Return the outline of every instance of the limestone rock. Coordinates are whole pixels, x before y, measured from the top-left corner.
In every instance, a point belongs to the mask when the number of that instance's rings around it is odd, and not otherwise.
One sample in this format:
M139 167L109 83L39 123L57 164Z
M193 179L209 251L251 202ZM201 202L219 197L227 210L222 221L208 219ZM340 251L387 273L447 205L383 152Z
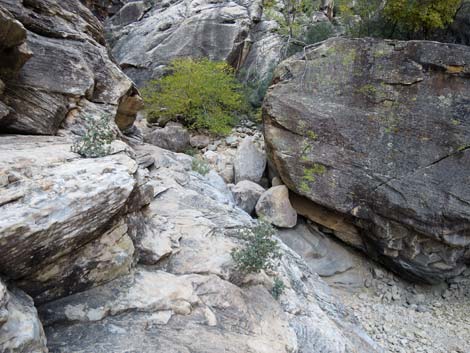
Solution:
M31 58L21 67L24 62L20 57L12 63L21 68L16 76L1 76L8 88L5 92L3 102L12 108L9 116L0 121L0 130L36 134L55 134L62 122L76 106L91 104L102 114L108 114L117 119L119 127L124 128L131 125L141 104L140 98L133 84L110 58L104 45L103 28L97 19L78 1L67 0L58 2L53 0L37 0L33 7L21 2L2 2L2 14L8 10L16 20L16 24L23 24L26 28L26 43L31 53Z
M169 122L164 128L156 128L152 130L146 135L144 137L145 142L149 143L156 146L172 151L177 152L183 152L190 147L190 136L188 131L181 124Z
M263 187L253 182L247 180L243 180L238 183L231 188L232 193L236 204L239 207L249 214L252 214L255 209L256 204L261 196L265 191Z
M70 145L67 140L54 137L13 136L3 136L0 140L0 148L2 152L0 160L0 175L6 175L6 182L1 186L0 199L0 263L1 273L11 278L15 279L30 275L47 265L51 265L61 257L71 253L102 234L110 220L124 207L136 183L134 176L138 168L136 162L123 153L96 159L82 159L70 151ZM58 269L58 271L69 271L72 269Z
M37 311L31 298L19 290L15 289L8 292L0 279L0 352L23 353L47 353L46 339L42 325L38 317Z
M244 180L248 180L257 183L259 183L264 173L266 166L266 154L258 148L253 137L246 137L238 147L234 162L235 183Z
M286 228L291 228L295 226L297 222L297 213L290 203L289 196L289 192L286 186L282 185L273 187L264 192L259 199L256 205L256 214L268 222L276 226Z
M468 141L470 137L468 99L470 88L470 48L463 46L422 41L409 42L338 38L329 40L287 60L279 66L264 105L265 137L269 159L278 171L284 183L293 191L330 210L345 216L358 226L368 253L400 273L411 278L432 282L454 276L462 272L468 259L470 219L470 194L467 185L469 158Z

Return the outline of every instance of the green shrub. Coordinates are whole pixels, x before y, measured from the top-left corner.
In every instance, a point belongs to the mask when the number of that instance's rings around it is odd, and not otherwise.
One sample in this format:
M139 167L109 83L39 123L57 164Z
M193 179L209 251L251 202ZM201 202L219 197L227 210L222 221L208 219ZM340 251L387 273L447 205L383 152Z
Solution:
M344 25L349 36L356 37L361 37L368 36L385 38L406 39L425 39L431 35L434 31L444 28L453 22L456 13L463 0L355 0L355 2L348 0L339 0L337 9Z
M110 144L114 139L115 135L110 126L108 117L103 117L96 119L91 116L87 116L84 118L86 125L86 130L84 135L71 146L71 151L77 153L86 158L93 158L102 157L110 154L111 148Z
M283 281L278 277L275 277L274 279L273 286L271 290L271 294L274 298L274 299L278 300L284 291L285 289L285 285Z
M142 91L148 114L147 121L152 122L175 120L181 119L184 125L191 129L207 129L214 134L228 134L236 122L235 114L245 109L245 102L241 85L237 80L231 67L224 62L216 62L205 59L197 59L185 58L172 61L169 67L170 73L162 78L150 82Z
M192 170L204 176L205 175L209 173L210 169L210 167L207 162L199 158L193 158L192 163Z
M421 33L425 38L433 31L437 29L443 29L454 21L455 15L463 0L434 0L430 1L404 0L387 0L383 11L384 17L396 26L396 28L411 33Z
M257 273L263 270L273 269L274 265L274 260L281 258L281 255L278 244L275 240L271 239L275 233L275 229L268 223L264 221L260 221L258 225L251 229L249 228L241 230L239 236L247 242L244 247L233 250L231 254L235 262L237 270L239 270L244 273Z

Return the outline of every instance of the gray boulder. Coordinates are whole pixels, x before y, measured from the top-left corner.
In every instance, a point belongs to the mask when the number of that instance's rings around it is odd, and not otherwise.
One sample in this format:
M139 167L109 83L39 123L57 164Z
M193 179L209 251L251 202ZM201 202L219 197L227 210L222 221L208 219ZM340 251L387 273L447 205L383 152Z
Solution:
M231 188L231 191L236 204L239 207L249 214L252 214L255 209L256 204L261 196L265 191L263 187L253 182L247 180L243 180L238 183Z
M0 279L0 351L12 353L47 353L46 339L42 325L38 317L37 311L31 298L17 288L9 292L4 284Z
M156 128L147 133L144 137L144 141L151 144L161 148L169 150L175 152L183 152L190 147L190 135L187 129L182 126L181 124L177 123L170 122L163 128Z
M289 196L289 191L285 185L273 187L264 192L259 199L256 205L256 214L268 222L278 227L287 228L293 228L297 223L297 213L290 203Z
M331 39L283 62L278 68L264 105L265 140L270 161L290 189L337 214L359 228L359 244L355 235L353 245L359 247L396 271L413 279L433 282L457 275L463 271L470 255L470 191L468 187L470 122L470 47L422 41L401 42L372 39Z
M260 182L266 168L266 154L258 148L253 137L246 137L239 146L236 153L234 161L235 184L243 180L248 180L256 183Z

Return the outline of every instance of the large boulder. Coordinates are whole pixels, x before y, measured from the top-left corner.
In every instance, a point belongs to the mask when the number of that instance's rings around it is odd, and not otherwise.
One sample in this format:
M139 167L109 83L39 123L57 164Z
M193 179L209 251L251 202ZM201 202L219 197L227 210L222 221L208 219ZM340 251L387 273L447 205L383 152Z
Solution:
M265 101L263 114L268 155L271 163L276 167L284 183L295 192L341 216L359 228L363 244L358 244L353 231L349 232L355 244L398 272L411 278L431 282L441 280L461 273L470 258L470 191L468 187L470 126L470 47L422 41L401 42L372 39L342 39L329 40L287 60L279 66Z
M0 130L34 134L55 134L63 121L72 114L76 118L90 113L90 106L94 108L93 114L113 116L119 128L126 129L134 122L136 111L142 107L142 101L133 84L110 58L104 42L103 29L100 23L84 5L77 1L37 0L32 7L22 2L0 1L0 22L12 15L16 22L8 27L9 31L7 36L0 35L0 51L4 47L15 45L16 57L2 57L2 67L6 59L10 67L9 74L4 73L7 68L0 69L0 76L7 88L2 99L10 108L9 115L0 120ZM25 52L24 44L30 51Z
M83 159L70 151L70 143L64 138L37 136L3 135L0 139L0 214L0 273L33 296L37 302L44 302L101 284L129 272L133 261L134 247L130 237L131 232L122 218L123 213L136 212L153 198L153 188L148 186L145 178L140 176L137 162L123 152L100 158Z

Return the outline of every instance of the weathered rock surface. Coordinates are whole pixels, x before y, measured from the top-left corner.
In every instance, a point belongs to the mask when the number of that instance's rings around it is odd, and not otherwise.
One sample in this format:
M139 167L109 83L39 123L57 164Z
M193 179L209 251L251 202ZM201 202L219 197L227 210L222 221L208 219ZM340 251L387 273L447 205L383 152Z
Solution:
M129 274L97 287L40 306L41 317L46 327L49 349L54 352L127 352L131 349L142 353L159 351L172 352L280 352L352 352L373 352L380 351L370 339L356 326L355 322L329 291L327 286L312 272L301 258L281 243L284 256L275 271L287 286L278 303L269 292L273 280L266 275L254 276L240 288L229 281L234 269L230 251L241 244L237 229L255 224L249 215L230 203L220 202L220 191L201 175L191 170L191 157L166 151L150 145L137 146L137 154L150 154L156 163L149 169L155 197L148 207L132 215L133 220L127 222L129 229L141 229L134 233L130 231L131 237L136 240L140 263L154 265L144 267L140 264ZM135 228L136 224L148 224L149 227Z
M359 227L366 251L397 271L414 279L437 281L461 273L469 259L470 231L470 195L468 187L470 124L469 96L470 90L470 48L462 46L422 41L399 42L368 39L332 39L286 61L280 65L266 99L264 107L265 136L269 158L280 174L284 183L292 190L329 209L352 218L354 224Z
M42 325L38 317L37 311L31 298L19 290L8 291L4 284L0 279L0 351L12 353L47 353L46 343L46 339Z
M256 204L261 196L265 191L263 187L253 182L247 180L243 180L236 184L231 189L236 205L241 208L249 214L253 213L255 209Z
M257 183L259 183L264 173L266 166L266 155L255 143L255 139L252 137L246 137L238 147L234 161L234 170L235 182L237 183L243 180L248 180Z
M98 159L82 159L70 151L70 143L64 138L5 135L0 138L1 153L0 164L0 208L2 216L0 220L0 271L3 276L20 281L16 283L40 301L48 300L75 292L110 280L129 271L134 249L125 225L118 220L119 214L128 209L129 201L138 210L145 201L145 196L136 205L132 197L140 188L145 190L145 186L137 182L137 163L123 152Z
M134 245L127 232L127 225L121 220L97 238L76 251L63 256L36 272L18 281L17 285L34 297L37 304L66 296L80 291L112 280L129 272L133 263Z
M122 129L129 127L135 118L136 111L142 107L141 99L133 84L113 62L108 55L104 42L102 25L80 1L37 0L32 7L20 2L4 1L0 2L1 17L9 12L17 21L5 28L10 30L9 35L5 37L0 35L0 48L13 46L14 33L18 33L15 43L24 53L13 58L6 58L15 74L11 75L2 74L3 62L0 76L7 88L2 99L5 104L11 108L9 115L0 120L0 130L36 134L55 134L63 120L70 114L81 116L88 113L89 108L84 107L92 106L101 114L108 114L116 118L117 125ZM25 53L24 44L31 52Z
M297 222L297 213L290 203L289 196L289 191L285 185L272 187L263 193L256 204L256 214L270 223L278 227L287 228L291 228L295 226Z
M204 1L179 0L170 2L158 2L151 4L147 1L138 1L129 3L107 21L106 28L113 54L122 68L138 85L142 85L151 78L161 75L163 67L173 59L179 57L208 57L214 60L226 60L236 68L243 67L248 76L256 75L256 79L265 77L271 68L278 63L282 46L278 37L271 32L274 27L262 19L262 0L250 1L241 0L229 1Z

